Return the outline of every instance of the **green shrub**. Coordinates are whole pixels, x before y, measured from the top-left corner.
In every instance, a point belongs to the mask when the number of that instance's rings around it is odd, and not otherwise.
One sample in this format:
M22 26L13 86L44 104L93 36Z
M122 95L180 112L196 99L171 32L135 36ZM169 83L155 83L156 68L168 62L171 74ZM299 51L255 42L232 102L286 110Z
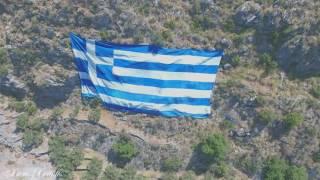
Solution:
M234 32L236 28L236 26L233 20L232 19L228 19L228 21L227 19L223 25L223 29L228 32Z
M43 133L39 131L28 129L26 129L23 135L23 148L26 152L27 151L33 148L34 147L36 147L40 145L43 141Z
M266 180L285 180L285 173L287 169L287 165L285 161L278 158L272 157L274 158L269 159L265 164L265 166L263 170L263 179Z
M259 113L258 111L258 117L259 121L265 124L268 124L276 119L276 115L275 114L271 109L265 108L266 109L262 109Z
M32 101L14 101L9 104L9 108L15 110L17 112L26 112L30 115L32 115L36 113L37 109L37 108L36 104Z
M240 60L241 62L240 56L237 55L233 57L231 63L233 66L237 66L240 65Z
M87 170L88 170L85 175L83 179L86 180L94 180L98 179L99 176L101 172L102 166L102 161L97 159L98 158L93 158L88 165Z
M171 21L167 21L164 23L164 27L168 28L169 29L174 30L176 27L175 21L173 20L169 20Z
M320 151L314 153L313 154L312 158L314 162L320 162Z
M286 174L286 179L291 180L308 180L308 175L306 169L303 167L291 166L287 169Z
M188 171L184 173L183 174L180 178L179 176L179 180L196 180L196 174L192 171Z
M104 174L102 178L104 180L118 180L120 179L122 174L121 175L121 170L111 165L112 166L107 166L104 172Z
M163 180L178 180L178 177L173 173L164 173L161 177L160 179Z
M221 163L215 164L210 168L210 171L217 177L222 178L220 177L224 177L228 174L229 168L224 162L219 162Z
M274 71L277 67L278 66L276 62L275 62L270 54L265 53L261 55L259 59L259 65L264 68L266 74L269 74Z
M16 124L17 128L21 130L25 130L26 129L28 125L29 117L26 113L24 113L22 114L17 117L17 121Z
M63 109L61 107L57 107L55 108L54 108L49 118L50 120L55 121L60 120L62 117Z
M165 171L169 171L173 172L174 171L178 171L182 164L181 160L179 158L175 157L173 157L165 159L162 166L163 166L163 170Z
M225 138L222 134L213 134L209 136L200 144L200 146L201 152L206 156L212 160L217 160L215 161L223 160L229 148L229 144Z
M76 118L79 113L80 109L80 106L78 105L76 105L72 112L69 114L69 118L72 119Z
M320 85L314 85L311 90L310 92L314 97L319 98L320 98Z
M6 50L2 48L0 48L0 77L6 76L8 73L9 65L9 61L8 59Z
M145 179L143 176L139 175L136 174L136 170L131 167L127 167L123 169L117 168L113 166L107 166L105 170L101 179L104 180L139 180L143 180Z
M104 41L108 41L110 37L109 33L107 32L109 31L100 31L99 34L102 40Z
M261 168L261 164L259 160L252 158L254 157L246 156L242 156L238 161L236 165L237 167L238 168L247 174L251 176L255 174L256 174L257 171Z
M138 152L135 146L131 140L129 138L122 136L114 145L113 143L112 149L117 155L120 159L125 161L129 161L138 154Z
M50 160L59 172L59 179L72 179L72 173L75 168L80 165L80 164L83 159L83 154L80 149L76 148L74 148L66 147L64 139L61 137L55 136L50 139L48 145L49 143L49 156Z
M234 128L234 124L230 121L229 120L225 120L220 123L220 127L223 129L230 129Z
M99 108L93 108L95 109L91 109L88 116L88 120L95 123L99 122L101 116L101 112Z
M299 113L295 112L291 113L290 113L285 116L283 120L285 124L286 129L289 130L297 126L303 122L304 120L303 116Z

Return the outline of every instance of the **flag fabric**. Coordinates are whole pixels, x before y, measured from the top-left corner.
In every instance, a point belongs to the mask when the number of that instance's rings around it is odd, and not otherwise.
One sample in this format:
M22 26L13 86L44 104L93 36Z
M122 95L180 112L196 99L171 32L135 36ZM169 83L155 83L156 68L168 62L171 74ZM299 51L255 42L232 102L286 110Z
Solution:
M221 51L211 51L188 49L175 49L163 48L151 45L126 45L85 39L71 32L70 37L76 65L80 75L81 89L82 96L87 97L96 97L100 98L105 106L109 108L170 117L180 117L205 118L209 116L211 112L211 97L215 82L216 75L223 52Z

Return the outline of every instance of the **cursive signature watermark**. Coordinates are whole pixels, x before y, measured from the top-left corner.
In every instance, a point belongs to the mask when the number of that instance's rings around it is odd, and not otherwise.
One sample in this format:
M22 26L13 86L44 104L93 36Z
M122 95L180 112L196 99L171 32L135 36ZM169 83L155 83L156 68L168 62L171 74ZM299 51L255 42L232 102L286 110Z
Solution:
M21 168L17 169L13 169L1 170L0 173L1 178L5 178L3 179L15 177L28 178L32 178L30 179L37 178L42 178L40 179L46 178L50 178L55 179L61 175L59 170L55 171L42 168Z

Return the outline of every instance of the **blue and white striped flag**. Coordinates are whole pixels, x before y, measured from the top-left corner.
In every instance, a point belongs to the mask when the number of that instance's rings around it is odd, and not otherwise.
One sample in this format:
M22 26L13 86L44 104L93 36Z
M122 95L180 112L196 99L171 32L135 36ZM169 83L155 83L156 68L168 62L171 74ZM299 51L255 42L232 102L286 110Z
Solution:
M181 116L197 118L205 118L209 116L211 112L211 105L210 101L218 68L223 51L210 51L187 49L172 49L162 48L150 45L123 45L86 39L71 33L70 36L75 60L80 76L81 82L82 96L91 97L99 97L106 106L113 109L126 110L170 117L177 117Z

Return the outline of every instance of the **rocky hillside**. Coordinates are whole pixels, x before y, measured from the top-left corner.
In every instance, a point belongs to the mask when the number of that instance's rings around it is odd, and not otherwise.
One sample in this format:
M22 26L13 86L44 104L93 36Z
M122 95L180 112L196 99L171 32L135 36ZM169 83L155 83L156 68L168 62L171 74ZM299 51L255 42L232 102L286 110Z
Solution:
M174 0L95 0L0 0L0 167L30 172L22 164L31 159L36 167L46 167L50 173L57 171L62 179L200 179L320 179L320 5L320 1L316 0ZM221 49L225 52L217 79L217 85L213 92L212 116L204 120L181 119L157 117L105 110L99 105L99 101L81 99L79 80L75 67L68 37L70 32L78 33L85 37L121 43L147 43L160 45L166 47L212 49Z

